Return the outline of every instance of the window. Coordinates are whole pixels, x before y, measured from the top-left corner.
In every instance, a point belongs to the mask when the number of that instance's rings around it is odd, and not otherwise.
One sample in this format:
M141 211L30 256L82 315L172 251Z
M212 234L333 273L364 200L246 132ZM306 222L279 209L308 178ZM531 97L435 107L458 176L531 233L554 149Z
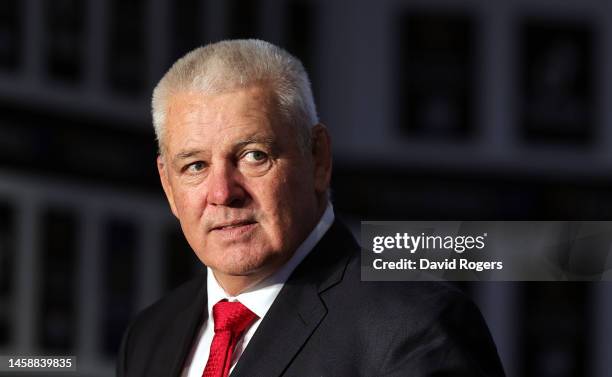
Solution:
M197 258L185 239L180 228L171 228L166 233L165 237L164 254L167 257L165 265L169 268L165 271L167 282L167 289L170 290L185 282L194 276L194 272L198 268L203 268L202 264Z
M244 1L242 0L229 0L227 3L227 22L228 38L234 39L241 38L262 38L258 36L260 31L259 22L259 11L261 8L259 0Z
M315 47L314 38L315 38L313 25L315 25L317 8L315 4L309 0L294 0L287 3L287 13L285 29L285 37L284 46L289 52L301 60L311 80L315 99L318 98L317 93L317 68L314 61L316 48Z
M0 308L10 308L15 306L9 303L12 301L14 286L13 282L15 278L13 271L15 270L15 219L14 212L8 203L0 202ZM6 345L10 340L10 334L9 330L11 327L9 323L11 313L10 310L0 310L0 347Z
M146 41L145 31L146 9L144 0L133 0L129 1L113 0L111 4L112 15L109 28L110 34L110 51L108 55L109 80L111 88L120 93L130 95L138 95L143 93L148 83L148 63L146 57L147 53L145 45Z
M546 283L523 283L524 296L522 329L520 332L523 343L521 349L525 358L524 371L518 375L529 377L580 377L589 375L587 369L587 358L590 353L586 336L590 333L588 313L590 301L589 290L590 286L586 283Z
M116 355L124 331L135 308L135 281L137 277L137 270L135 269L138 235L135 224L127 220L118 218L109 218L104 227L103 270L105 279L103 296L105 301L103 314L101 318L102 322L103 346L104 353L110 356Z
M206 43L203 37L203 23L201 19L202 11L201 12L202 1L196 0L179 0L172 2L171 12L173 12L172 16L173 40L172 38L173 47L172 56L168 63L171 64L177 59L185 54L189 51Z
M22 26L20 22L22 18L20 3L22 2L15 0L4 0L0 2L0 67L5 70L13 71L16 70L20 63L21 47L23 45L22 36Z
M396 86L398 91L400 130L404 135L440 139L457 139L466 138L472 134L474 127L474 82L473 78L474 60L474 26L471 18L466 15L451 13L435 13L408 11L399 16L399 66L395 68L398 74Z
M83 74L83 52L85 45L84 30L85 6L86 2L78 0L45 0L45 48L47 71L50 77L73 83L80 81Z
M521 100L522 136L529 141L546 142L560 142L574 144L586 144L592 141L595 127L594 78L593 42L594 34L587 23L555 22L540 20L528 20L522 25L520 41L521 45Z
M76 278L76 266L78 262L76 246L78 229L76 216L69 210L62 208L49 208L42 214L42 233L39 257L42 271L40 282L41 306L41 311L38 317L40 322L40 341L43 349L53 352L67 352L73 348L75 340L74 323L76 323L75 290L78 286Z

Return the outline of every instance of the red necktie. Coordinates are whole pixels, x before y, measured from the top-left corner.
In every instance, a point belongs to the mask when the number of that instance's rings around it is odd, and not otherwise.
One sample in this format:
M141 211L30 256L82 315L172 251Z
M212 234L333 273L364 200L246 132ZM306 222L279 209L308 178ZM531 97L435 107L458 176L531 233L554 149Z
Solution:
M257 316L251 311L239 302L234 302L220 301L213 306L214 329L215 333L211 346L208 360L203 373L202 377L227 377L229 374L233 351L238 340L247 328L253 323Z

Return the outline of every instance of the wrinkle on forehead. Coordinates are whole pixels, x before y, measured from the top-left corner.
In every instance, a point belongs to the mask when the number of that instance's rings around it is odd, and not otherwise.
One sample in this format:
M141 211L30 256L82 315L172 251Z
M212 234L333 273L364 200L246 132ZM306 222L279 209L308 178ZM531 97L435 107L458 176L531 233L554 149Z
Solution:
M210 146L232 142L237 138L243 137L245 133L252 134L271 129L275 120L275 109L273 96L271 91L264 87L253 87L212 95L204 95L200 93L186 92L177 93L169 102L167 122L168 127L166 145L179 152L183 150L201 148L203 142L210 143ZM259 130L253 130L255 124Z

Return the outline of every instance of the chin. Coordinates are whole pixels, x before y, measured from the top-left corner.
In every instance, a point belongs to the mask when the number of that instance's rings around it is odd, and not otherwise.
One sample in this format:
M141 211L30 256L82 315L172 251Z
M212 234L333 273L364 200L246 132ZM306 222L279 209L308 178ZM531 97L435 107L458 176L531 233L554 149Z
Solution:
M228 275L241 276L246 276L256 274L265 271L270 266L274 264L275 254L261 251L254 252L251 248L230 248L233 249L223 253L223 255L218 255L213 258L200 258L207 266L214 270Z

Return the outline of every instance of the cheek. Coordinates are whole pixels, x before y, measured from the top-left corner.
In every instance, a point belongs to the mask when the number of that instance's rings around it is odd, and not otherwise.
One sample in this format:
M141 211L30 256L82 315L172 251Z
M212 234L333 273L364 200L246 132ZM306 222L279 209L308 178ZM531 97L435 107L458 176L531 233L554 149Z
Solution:
M179 189L174 193L177 210L179 214L179 218L193 221L195 219L199 218L202 211L204 201L203 199L204 197L200 190L189 188L191 189Z
M314 194L313 183L308 181L305 177L293 174L280 174L275 177L266 183L258 186L257 195L260 199L260 208L263 213L274 226L282 232L294 228L296 222L301 222L303 216L308 216L307 210L313 206Z
M202 214L203 210L200 199L202 196L195 192L183 190L179 193L177 193L175 201L181 228L187 241L193 250L202 250L206 244L206 239L205 235L202 231Z

